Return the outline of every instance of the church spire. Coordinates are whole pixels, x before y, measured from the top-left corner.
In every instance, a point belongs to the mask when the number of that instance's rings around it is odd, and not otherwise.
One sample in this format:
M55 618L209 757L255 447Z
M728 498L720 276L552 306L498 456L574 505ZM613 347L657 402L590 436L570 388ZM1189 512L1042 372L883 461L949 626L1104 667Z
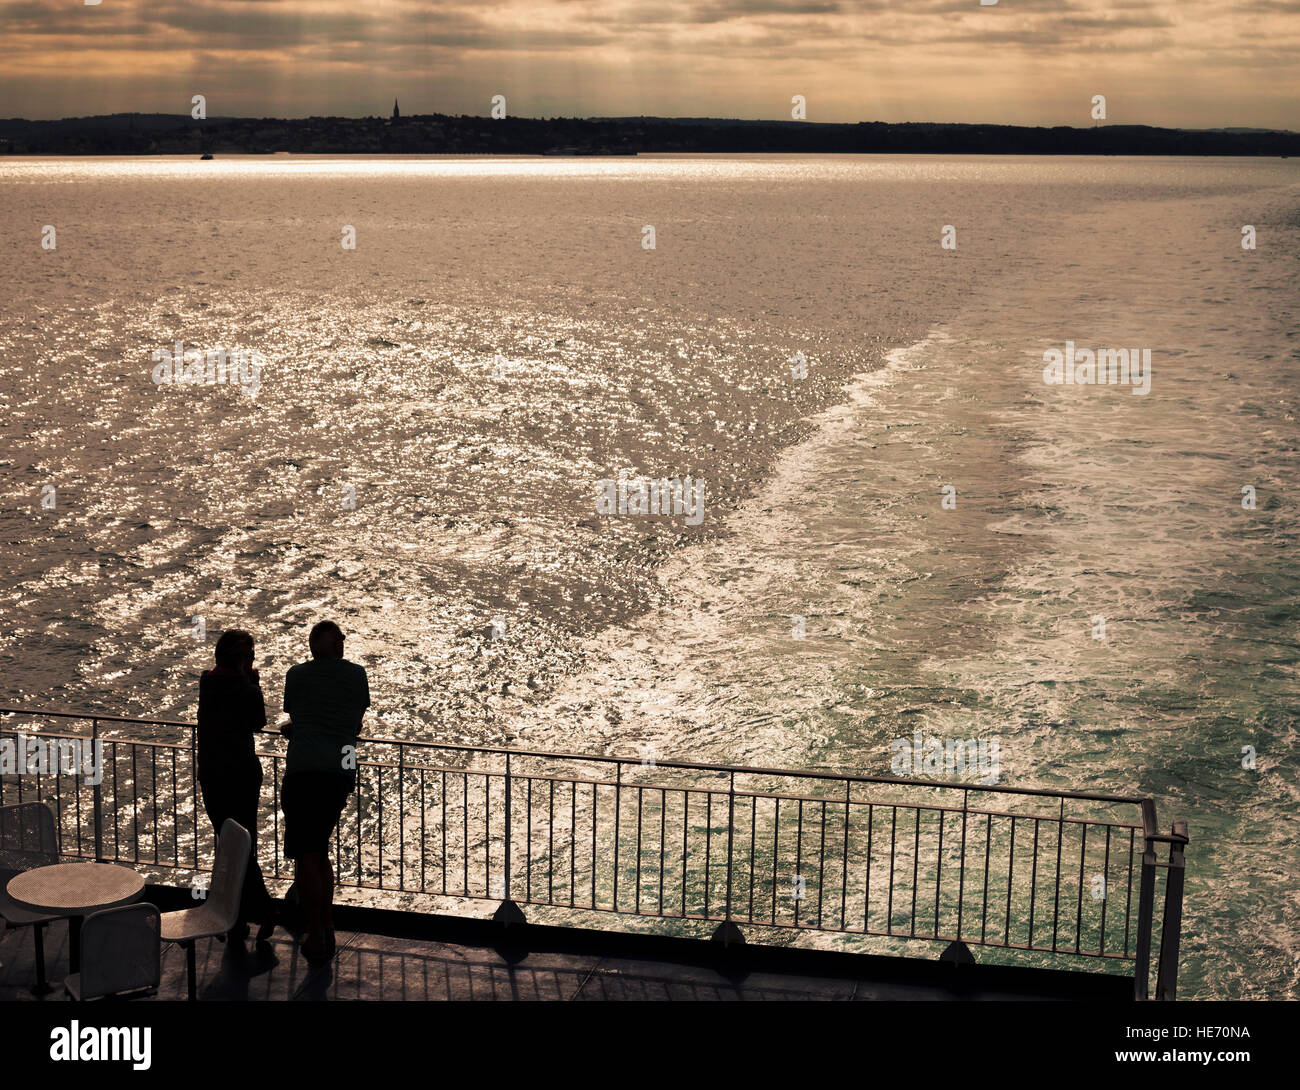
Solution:
M398 120L401 116L397 99L395 98L392 116L392 120Z

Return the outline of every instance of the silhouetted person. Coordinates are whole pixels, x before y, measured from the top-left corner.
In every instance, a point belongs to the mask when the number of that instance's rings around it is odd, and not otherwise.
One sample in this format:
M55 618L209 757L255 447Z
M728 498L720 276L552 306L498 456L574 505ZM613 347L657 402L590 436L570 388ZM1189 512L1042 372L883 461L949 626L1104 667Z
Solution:
M285 816L285 855L295 861L295 881L309 930L302 951L310 961L326 960L333 955L335 945L332 914L334 879L328 856L329 845L346 802L355 787L357 762L356 745L364 713L370 704L368 681L364 668L343 658L344 635L336 623L324 620L313 627L309 639L312 660L290 667L285 680L284 709L290 717L289 739L281 805Z
M259 800L263 771L255 750L255 736L267 723L258 670L254 668L254 639L247 631L227 630L218 639L215 650L216 666L200 676L197 749L199 785L205 810L217 834L227 818L232 818L248 831L253 842L243 886L239 918L229 936L240 941L248 934L248 920L260 922L258 941L264 941L273 930L278 915L258 864L256 849Z

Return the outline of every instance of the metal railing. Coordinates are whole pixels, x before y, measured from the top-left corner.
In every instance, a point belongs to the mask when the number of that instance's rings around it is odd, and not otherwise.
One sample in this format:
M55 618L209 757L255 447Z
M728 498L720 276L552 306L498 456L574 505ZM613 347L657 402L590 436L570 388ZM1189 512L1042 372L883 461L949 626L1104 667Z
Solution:
M357 785L336 831L334 859L337 884L392 893L500 901L504 920L519 919L519 905L719 924L715 937L734 938L740 926L948 943L1132 964L1135 998L1148 998L1159 885L1163 885L1154 999L1175 998L1187 828L1181 821L1161 835L1151 799L867 776L363 737ZM42 799L54 808L62 855L195 873L211 866L215 841L198 799L195 725L191 723L0 707L0 803ZM257 851L267 877L289 877L278 824L285 743L268 730L260 755L266 767ZM77 751L99 744L102 776L68 775ZM80 731L23 728L8 716L89 725Z

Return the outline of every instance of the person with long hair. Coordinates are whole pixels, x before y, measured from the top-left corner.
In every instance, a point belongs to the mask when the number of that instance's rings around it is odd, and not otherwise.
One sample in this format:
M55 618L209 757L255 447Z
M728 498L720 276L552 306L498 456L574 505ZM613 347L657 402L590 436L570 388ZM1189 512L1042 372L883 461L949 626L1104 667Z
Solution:
M204 808L217 834L227 818L232 818L249 832L252 842L243 889L239 918L229 937L238 941L247 937L249 919L260 923L256 941L267 941L279 917L257 859L258 810L263 771L255 750L255 737L267 723L259 672L254 666L255 648L253 637L246 631L234 629L223 632L215 647L216 666L200 676L197 749L199 782Z

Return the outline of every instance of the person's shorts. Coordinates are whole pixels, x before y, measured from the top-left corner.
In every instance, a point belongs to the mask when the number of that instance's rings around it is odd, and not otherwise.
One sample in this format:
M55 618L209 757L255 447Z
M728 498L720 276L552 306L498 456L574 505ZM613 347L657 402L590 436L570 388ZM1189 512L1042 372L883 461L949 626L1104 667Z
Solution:
M281 806L285 820L285 857L295 860L306 854L328 852L336 826L353 787L352 776L331 772L300 771L285 776L281 791Z

